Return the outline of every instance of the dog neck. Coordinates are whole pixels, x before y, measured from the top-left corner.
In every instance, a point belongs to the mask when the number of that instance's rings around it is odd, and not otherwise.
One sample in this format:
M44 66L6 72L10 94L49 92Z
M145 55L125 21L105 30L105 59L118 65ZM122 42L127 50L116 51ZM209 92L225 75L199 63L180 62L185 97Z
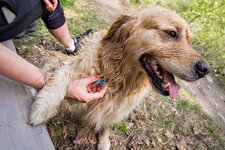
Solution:
M143 72L142 72L133 65L130 60L128 55L123 51L124 47L120 45L113 44L109 42L105 42L104 44L102 41L101 45L102 45L99 51L99 61L101 73L104 79L106 79L111 93L116 93L120 91L125 96L131 95L137 92L142 89L145 85L145 76Z

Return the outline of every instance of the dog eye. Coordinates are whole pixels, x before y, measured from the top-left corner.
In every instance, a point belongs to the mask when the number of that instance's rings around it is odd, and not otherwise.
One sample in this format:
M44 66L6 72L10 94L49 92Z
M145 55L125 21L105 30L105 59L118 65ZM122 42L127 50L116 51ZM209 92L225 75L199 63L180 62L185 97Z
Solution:
M168 35L172 37L173 38L178 38L177 32L173 31L168 32Z

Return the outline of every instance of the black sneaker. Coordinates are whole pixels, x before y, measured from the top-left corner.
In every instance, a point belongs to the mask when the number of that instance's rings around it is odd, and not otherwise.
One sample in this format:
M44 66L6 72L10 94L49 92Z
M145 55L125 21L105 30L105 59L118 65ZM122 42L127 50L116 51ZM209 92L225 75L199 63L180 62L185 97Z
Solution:
M80 42L83 38L88 37L91 33L92 35L94 31L92 30L94 29L89 29L82 34L80 34L80 35L73 38L72 38L74 42L75 50L73 52L65 50L66 52L66 54L71 55L71 54L74 55L76 54L80 45Z
M83 34L79 34L81 35L74 37L76 38L78 42L82 41L80 40L90 35L91 33L92 35L94 31L92 30L94 29L90 29L86 30Z

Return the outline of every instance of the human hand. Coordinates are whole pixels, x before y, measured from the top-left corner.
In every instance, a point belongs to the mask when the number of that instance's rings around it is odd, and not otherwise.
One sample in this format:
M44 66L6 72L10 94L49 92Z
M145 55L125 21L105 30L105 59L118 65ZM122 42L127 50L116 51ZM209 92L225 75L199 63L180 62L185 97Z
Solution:
M56 8L58 4L58 0L44 0L44 1L46 5L47 10L52 11L54 11Z
M107 89L107 85L106 85L102 87L97 89L98 90L94 90L89 86L91 85L100 78L99 77L98 75L93 75L91 76L86 78L80 79L78 79L74 81L70 84L68 89L67 96L68 97L75 99L77 99L82 102L87 103L96 99L102 98L104 95Z
M92 92L99 92L102 88L102 86L103 88L106 82L106 80L102 79L98 79L98 80L91 84L90 83L87 89L87 90L89 93Z

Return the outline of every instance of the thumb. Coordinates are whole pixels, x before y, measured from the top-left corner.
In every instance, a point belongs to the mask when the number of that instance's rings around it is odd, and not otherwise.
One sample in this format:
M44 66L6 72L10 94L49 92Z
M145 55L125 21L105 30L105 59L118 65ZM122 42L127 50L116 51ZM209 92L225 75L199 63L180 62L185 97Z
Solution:
M98 80L99 79L99 75L97 74L93 75L92 75L84 79L87 84L93 83L94 82Z
M45 4L46 4L46 8L50 11L53 7L52 3L48 0L44 0Z
M44 0L44 1L47 6L51 6L52 7L53 6L51 2L48 0Z

